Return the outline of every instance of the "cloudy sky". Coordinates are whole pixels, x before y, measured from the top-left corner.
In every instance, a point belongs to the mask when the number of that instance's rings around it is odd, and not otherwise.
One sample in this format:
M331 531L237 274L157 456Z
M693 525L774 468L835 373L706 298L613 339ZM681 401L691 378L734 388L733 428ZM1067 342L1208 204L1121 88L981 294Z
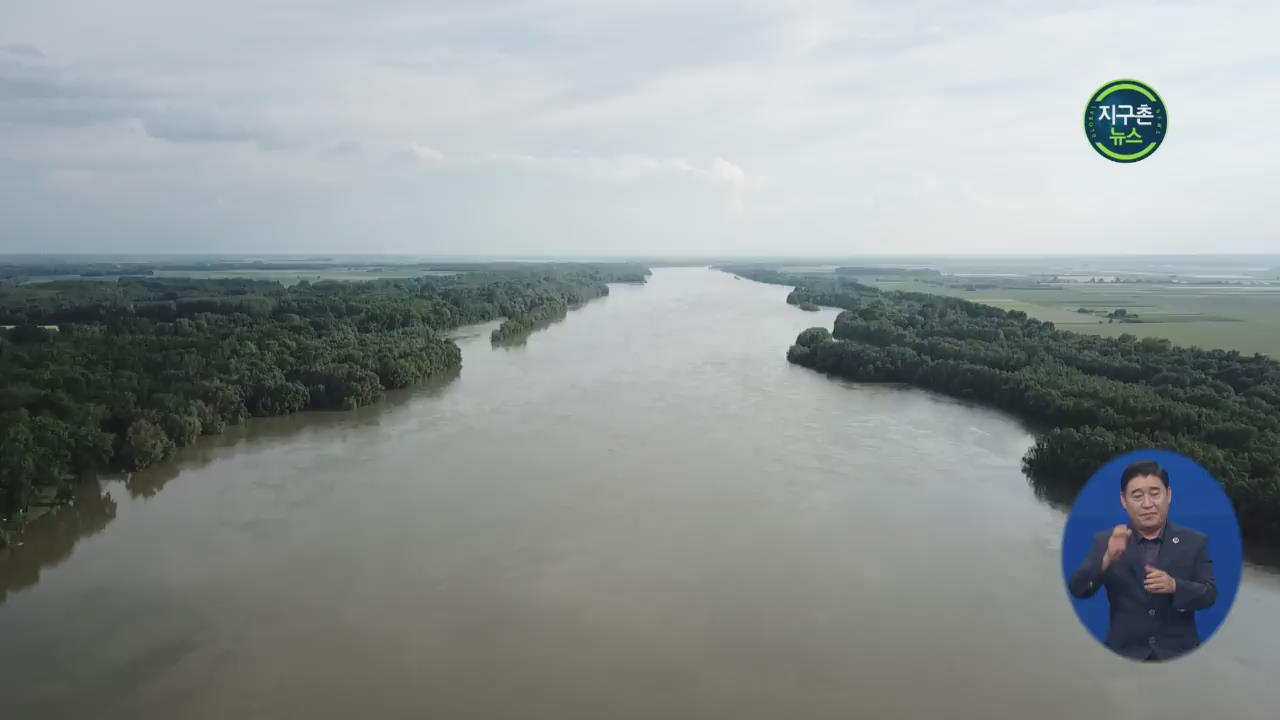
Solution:
M1042 2L571 0L512 1L0 0L0 252L378 252L424 254L719 254L1276 252L1280 247L1280 215L1275 209L1280 150L1280 3ZM1143 80L1158 89L1170 110L1169 136L1156 154L1132 166L1108 162L1090 150L1080 126L1084 104L1097 86L1124 76Z

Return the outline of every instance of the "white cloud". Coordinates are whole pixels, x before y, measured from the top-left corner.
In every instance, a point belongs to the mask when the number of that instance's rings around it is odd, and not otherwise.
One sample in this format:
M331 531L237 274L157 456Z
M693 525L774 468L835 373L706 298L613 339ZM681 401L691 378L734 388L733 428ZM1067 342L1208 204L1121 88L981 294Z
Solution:
M907 251L936 252L1235 250L1271 250L1280 220L1261 211L1280 146L1261 129L1280 105L1271 29L1280 24L1280 7L1262 1L1203 5L1141 1L1120 6L1082 0L1054 8L1035 3L842 2L837 0L683 3L675 0L454 2L264 3L236 0L211 5L167 0L127 0L107 6L85 1L15 6L0 29L0 184L19 189L27 212L0 217L0 236L30 238L30 249L80 246L104 225L102 207L86 201L68 212L66 197L109 197L112 212L142 217L126 236L141 249L165 249L197 219L208 226L204 240L232 250L286 240L334 250L375 242L385 251L574 252L607 240L615 252ZM1170 138L1153 158L1133 166L1110 164L1090 152L1078 125L1084 97L1099 84L1124 75L1152 82L1170 104ZM216 219L199 215L212 195L227 200ZM1134 41L1131 18L1143 18L1143 40ZM423 194L439 199L440 206L424 210ZM307 217L323 211L322 233ZM160 198L171 211L150 211Z
M612 181L631 181L666 178L680 178L732 188L741 188L756 180L737 165L720 157L701 163L679 157L653 157L631 154L613 156L512 154L508 153L487 153L473 158L459 158L456 163L495 166L510 166L571 174L581 177Z
M736 187L740 187L748 183L749 177L745 171L737 165L727 160L717 157L712 164L712 171L715 176L727 183Z
M425 144L411 141L410 146L411 151L417 159L426 162L431 163L440 161L444 159L444 155L439 151Z

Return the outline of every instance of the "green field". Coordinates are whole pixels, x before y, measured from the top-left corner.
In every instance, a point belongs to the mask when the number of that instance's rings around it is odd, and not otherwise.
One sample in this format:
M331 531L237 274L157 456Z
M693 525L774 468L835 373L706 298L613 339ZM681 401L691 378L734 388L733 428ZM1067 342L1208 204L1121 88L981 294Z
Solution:
M949 295L1008 309L1020 310L1038 319L1053 322L1060 329L1111 336L1127 333L1141 337L1148 336L1166 338L1177 344L1213 348L1235 349L1247 353L1259 352L1280 358L1280 286L1199 286L1195 285L1067 282L973 290L942 286L917 280L858 278L862 282L881 288ZM1141 322L1111 322L1103 315L1120 307L1138 315ZM1076 311L1080 308L1093 310L1098 314L1083 314Z
M1172 256L1044 257L954 256L944 257L815 259L802 261L755 263L792 273L821 276L837 273L876 287L947 295L1019 311L1063 329L1114 337L1124 334L1165 338L1180 345L1229 349L1280 357L1280 256ZM136 268L150 269L155 277L229 278L238 277L278 281L285 285L326 280L356 281L444 274L477 269L476 263L461 263L458 267L361 259L334 261L272 259L269 263L229 257L192 260L169 258L169 268L149 267L150 261L117 258L95 262L72 262L66 258L40 266L42 271L28 273L20 263L8 266L8 274L27 284L78 278L66 269L80 267L100 272ZM1105 317L1121 308L1137 323ZM120 276L103 274L84 278L114 283ZM519 266L515 261L498 263Z

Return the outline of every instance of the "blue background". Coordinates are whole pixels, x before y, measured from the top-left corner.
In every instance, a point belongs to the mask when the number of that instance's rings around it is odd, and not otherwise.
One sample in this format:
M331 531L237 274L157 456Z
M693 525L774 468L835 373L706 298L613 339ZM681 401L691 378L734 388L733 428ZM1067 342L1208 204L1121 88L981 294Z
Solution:
M1217 599L1213 606L1195 614L1201 642L1205 643L1223 622L1233 602L1240 582L1243 564L1240 532L1233 506L1218 483L1209 472L1190 459L1171 451L1150 449L1128 453L1113 459L1096 472L1076 497L1066 524L1062 550L1062 564L1065 592L1066 581L1088 554L1094 533L1128 523L1128 517L1120 503L1120 475L1128 464L1141 460L1154 460L1168 471L1172 496L1168 521L1206 534L1217 588ZM1081 600L1068 595L1080 620L1099 642L1104 642L1109 624L1109 607L1104 588L1089 599Z

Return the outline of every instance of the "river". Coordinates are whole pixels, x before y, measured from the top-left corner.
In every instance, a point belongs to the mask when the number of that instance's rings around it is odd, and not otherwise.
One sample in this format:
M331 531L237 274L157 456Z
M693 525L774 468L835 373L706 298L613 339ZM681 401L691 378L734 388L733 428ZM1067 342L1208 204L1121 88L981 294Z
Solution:
M1205 648L1172 664L1147 666L1117 658L1094 642L1072 613L1058 568L1063 510L1039 500L1018 469L1030 433L1008 416L916 390L836 381L785 362L786 347L805 326L831 325L835 310L806 313L784 303L787 288L758 284L704 268L657 269L646 286L623 285L514 347L491 348L488 324L460 334L465 368L457 377L352 413L315 413L257 421L183 451L175 463L106 484L110 501L91 495L55 522L41 523L0 567L0 715L6 718L638 718L1159 718L1273 718L1280 703L1280 576L1250 566L1231 616Z

